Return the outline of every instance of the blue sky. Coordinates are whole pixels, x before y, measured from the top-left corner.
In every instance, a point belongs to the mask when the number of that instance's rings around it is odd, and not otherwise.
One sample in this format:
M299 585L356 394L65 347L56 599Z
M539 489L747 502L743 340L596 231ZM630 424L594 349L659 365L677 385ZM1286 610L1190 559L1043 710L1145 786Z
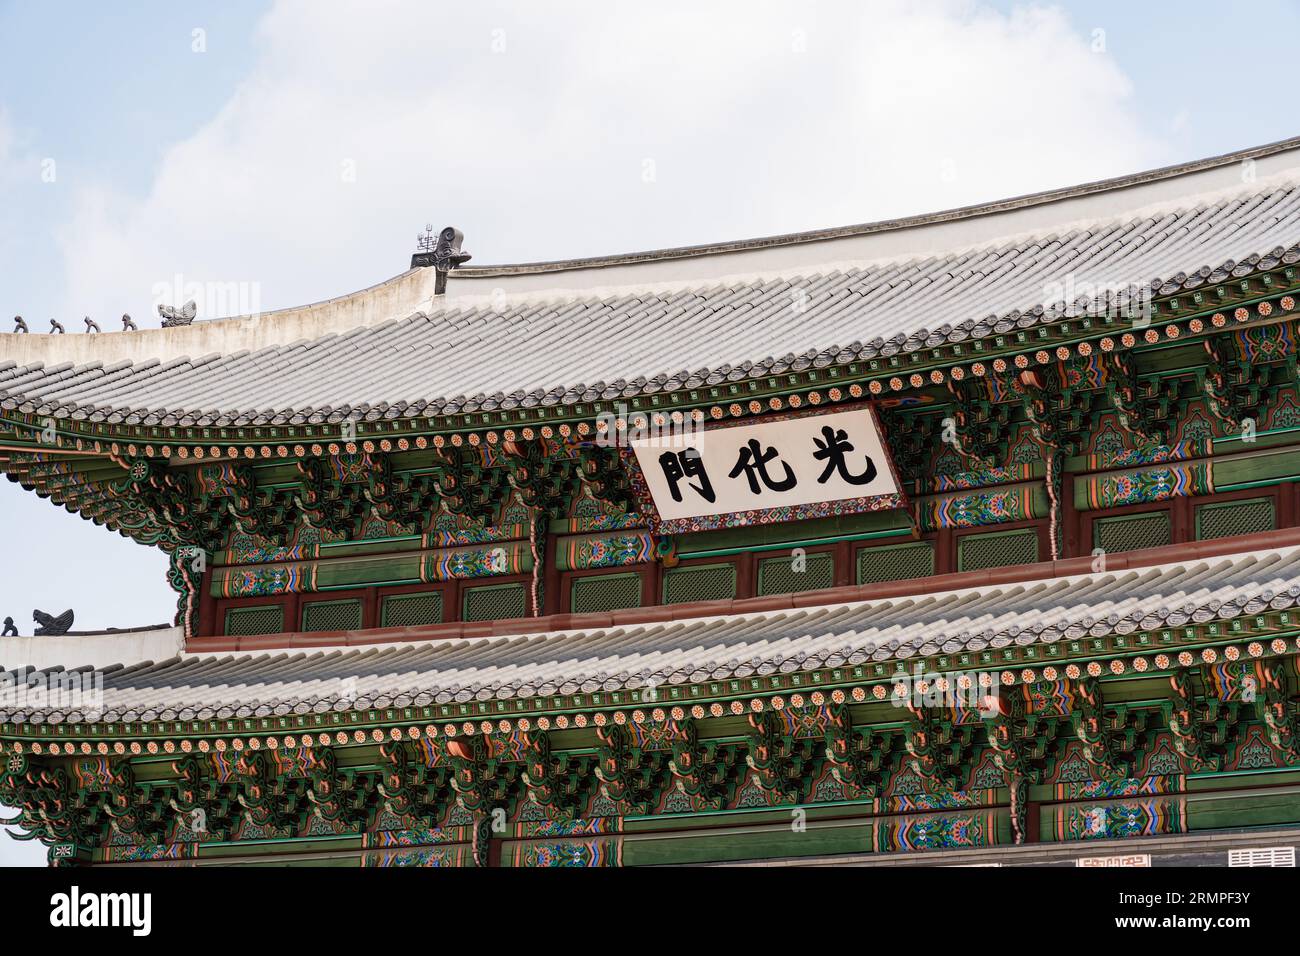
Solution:
M94 3L34 3L17 1L0 3L0 110L27 159L54 157L60 180L111 182L116 188L139 195L147 191L164 149L195 132L220 105L254 60L253 30L267 4L236 1L196 3L141 2L127 7ZM20 226L0 238L5 309L25 308L44 323L62 302L58 294L62 253L55 238L59 226L71 220L75 191L67 188L34 188L40 177L32 176L32 188L13 190L5 219ZM201 22L208 32L207 54L191 53L191 31Z
M1037 4L991 2L607 5L342 3L319 0L101 3L0 1L0 331L19 312L39 331L53 315L75 333L85 314L114 329L123 310L149 325L157 287L173 278L248 283L263 310L322 299L368 285L401 271L423 223L460 225L477 263L544 259L695 243L882 219L1107 177L1269 142L1300 133L1273 92L1290 88L1286 57L1270 40L1298 35L1300 5L1290 2L1143 4L1116 2ZM0 612L27 626L33 606L56 613L74 606L80 628L163 622L174 612L161 557L0 481ZM1249 52L1224 43L1224 23L1257 23ZM3 841L0 861L40 861L43 850Z

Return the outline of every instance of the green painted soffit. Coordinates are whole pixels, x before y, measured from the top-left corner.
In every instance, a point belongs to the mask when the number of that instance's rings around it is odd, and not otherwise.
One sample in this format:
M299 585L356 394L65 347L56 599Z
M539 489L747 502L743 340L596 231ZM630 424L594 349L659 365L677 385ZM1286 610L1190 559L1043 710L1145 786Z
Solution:
M1300 447L1274 451L1262 451L1257 454L1249 454L1213 460L1213 477L1216 490L1222 490L1254 484L1270 484L1294 480L1300 473ZM1233 444L1232 449L1249 448L1249 445Z

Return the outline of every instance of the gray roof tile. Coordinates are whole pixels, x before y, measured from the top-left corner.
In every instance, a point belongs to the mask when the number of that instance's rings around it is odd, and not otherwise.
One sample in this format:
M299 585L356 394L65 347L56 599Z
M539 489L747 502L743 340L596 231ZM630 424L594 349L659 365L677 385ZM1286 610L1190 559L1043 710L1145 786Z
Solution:
M439 702L636 688L651 678L676 683L818 668L831 661L902 660L933 654L1053 642L1065 637L1100 636L1294 606L1300 598L1300 547L1288 547L1102 574L1023 582L924 595L758 613L514 636L444 639L366 648L186 656L105 670L105 709L98 720L131 720L170 709L221 713L243 707L286 708L295 712L351 708L340 681L355 677L355 693L370 700L401 695ZM11 706L0 720L36 719L40 715Z
M623 397L649 390L852 361L858 356L887 355L1051 320L1082 306L1046 300L1070 276L1078 289L1140 287L1173 291L1300 256L1300 186L1282 185L1153 217L1095 223L986 247L810 274L562 302L523 302L504 309L455 307L278 347L165 362L32 366L0 363L0 407L100 421L239 421L250 424L318 417L332 408L385 408L384 417ZM802 312L792 311L795 291L808 296Z

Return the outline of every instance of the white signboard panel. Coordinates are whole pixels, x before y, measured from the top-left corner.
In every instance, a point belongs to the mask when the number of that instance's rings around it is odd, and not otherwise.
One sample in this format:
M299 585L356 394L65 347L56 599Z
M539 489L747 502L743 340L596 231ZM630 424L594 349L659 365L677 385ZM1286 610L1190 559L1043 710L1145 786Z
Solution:
M873 411L866 406L854 410L789 418L744 426L722 427L629 441L662 523L670 525L692 519L789 509L847 501L863 503L857 510L901 506L900 490Z

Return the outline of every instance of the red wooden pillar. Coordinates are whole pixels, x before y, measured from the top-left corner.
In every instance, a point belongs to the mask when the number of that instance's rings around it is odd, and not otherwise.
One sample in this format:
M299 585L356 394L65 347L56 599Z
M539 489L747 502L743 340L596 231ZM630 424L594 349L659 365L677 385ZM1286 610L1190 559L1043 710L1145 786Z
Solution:
M1074 494L1074 484L1075 476L1069 472L1065 472L1062 477L1061 490L1061 498L1058 510L1058 519L1060 521L1061 559L1091 554L1090 542L1083 542L1081 538L1080 517L1075 505Z
M284 605L285 615L283 626L286 633L293 633L301 630L301 593L291 593Z
M381 623L380 618L378 587L365 588L363 595L362 616L362 628L368 628L379 627Z
M834 557L834 586L845 586L854 584L856 577L853 566L853 543L848 541L839 541L833 551Z
M559 544L559 535L547 533L545 537L545 545L542 558L544 562L541 578L543 585L543 597L541 613L545 615L559 613L561 609L561 576L558 566L557 556Z
M662 561L657 559L651 561L647 569L641 574L642 584L642 607L659 606L662 592L662 577L664 569Z
M935 561L935 573L938 575L951 573L956 571L955 538L951 529L947 528L941 528L934 535Z
M443 595L444 604L443 609L443 621L460 621L462 617L462 586L459 580L454 578L447 582Z
M211 584L215 569L208 565L201 578L197 600L198 605L193 636L210 636L218 633L218 623L216 617L216 599L211 596Z
M756 561L754 552L746 552L736 556L737 576L737 585L736 594L737 598L742 598L754 596L756 592Z

